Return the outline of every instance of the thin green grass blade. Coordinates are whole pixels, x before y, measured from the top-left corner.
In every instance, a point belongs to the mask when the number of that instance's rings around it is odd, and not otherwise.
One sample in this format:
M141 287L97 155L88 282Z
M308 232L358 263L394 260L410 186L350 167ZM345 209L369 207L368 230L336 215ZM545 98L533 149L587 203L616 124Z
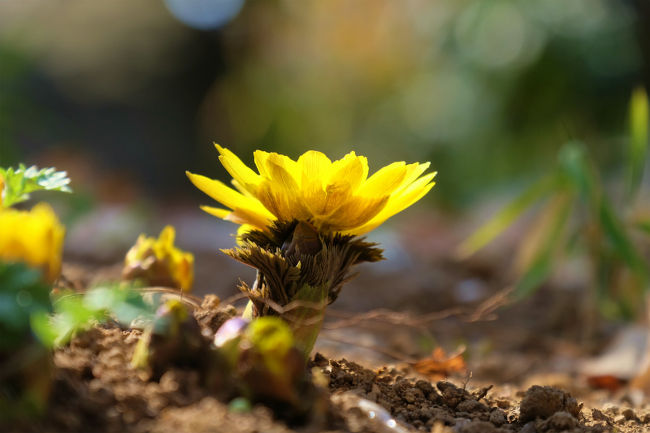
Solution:
M648 280L648 269L644 260L628 236L621 221L607 200L603 198L600 206L599 219L602 230L616 252L626 264L644 284L644 288Z
M559 161L560 169L564 177L578 194L585 205L592 207L592 209L597 209L600 195L600 189L594 169L582 142L569 142L564 145L560 151L559 156Z
M629 136L630 134L628 153L627 180L627 198L629 204L636 198L643 176L646 159L648 143L648 131L649 113L648 98L645 88L641 87L637 87L633 92L630 100L629 117Z
M539 180L524 191L514 200L498 212L486 223L478 229L457 248L457 256L460 258L465 258L470 256L482 248L493 240L505 230L527 210L531 206L552 192L558 185L558 176L554 173Z
M526 297L533 293L551 274L556 257L561 247L560 242L562 241L564 232L568 224L570 214L573 207L572 194L567 194L562 197L563 201L552 217L554 222L551 225L545 242L539 250L528 268L523 274L516 286L513 296L518 299Z

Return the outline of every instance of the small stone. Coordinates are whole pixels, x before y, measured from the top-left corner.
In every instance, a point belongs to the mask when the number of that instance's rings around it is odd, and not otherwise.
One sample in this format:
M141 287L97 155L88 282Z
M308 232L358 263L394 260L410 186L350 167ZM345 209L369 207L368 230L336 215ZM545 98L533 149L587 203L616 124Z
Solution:
M488 411L488 407L481 403L475 400L465 400L457 405L456 410L462 412L466 412L470 413L475 412L483 412Z
M489 420L490 422L498 427L506 423L507 421L505 413L501 410L499 409L495 409L490 413Z
M405 399L408 403L412 403L416 401L416 397L412 390L409 390L404 393L404 401Z
M622 414L626 420L638 420L638 419L635 412L630 408L628 408L624 410L623 409Z
M491 423L483 421L474 421L456 425L453 430L454 432L463 433L495 433L497 430Z
M604 411L616 415L619 413L619 407L616 405L609 403L603 407Z
M626 422L626 418L625 416L621 414L622 415L618 415L614 418L614 422L617 424L623 424Z
M519 433L537 433L537 430L535 426L535 422L531 421L524 425L525 426L521 429Z
M611 418L598 409L594 408L593 410L592 408L592 418L597 421L604 421L609 423L611 422Z
M430 392L435 392L435 390L432 384L428 381L422 380L418 380L415 385L418 389L419 389L425 394L432 393Z
M543 431L553 430L558 431L564 431L573 429L578 426L578 420L567 412L561 411L554 414L544 422L545 427L541 427Z

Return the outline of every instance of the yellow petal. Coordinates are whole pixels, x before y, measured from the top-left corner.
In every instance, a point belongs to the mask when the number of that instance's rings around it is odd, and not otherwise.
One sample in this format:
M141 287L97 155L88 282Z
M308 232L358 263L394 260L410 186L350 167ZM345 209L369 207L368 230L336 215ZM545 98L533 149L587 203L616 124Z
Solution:
M241 237L245 234L254 230L259 230L259 228L248 224L242 224L238 229L237 231L236 238L238 244L242 246L243 242L241 242Z
M311 215L304 204L300 193L300 189L291 170L297 171L297 163L282 155L274 154L270 154L266 162L266 168L271 179L261 184L257 196L261 203L279 219L285 221L290 221L294 219L307 220Z
M236 181L245 189L254 193L257 186L262 180L261 176L248 167L233 153L229 150L215 143L215 146L220 154L219 160L233 178Z
M232 179L231 182L232 184L239 192L248 197L255 198L254 194L250 191L243 187L241 183L234 179Z
M435 172L422 177L410 185L400 194L396 194L392 196L382 211L365 224L350 230L346 233L360 235L368 232L379 226L389 218L410 206L422 198L436 183L431 181L437 173Z
M325 199L319 208L310 208L315 215L328 215L345 204L356 191L365 179L368 171L366 158L358 157L352 152L342 159L337 161L333 164L329 180L325 190Z
M359 190L359 194L365 196L370 196L379 195L381 196L390 194L402 185L402 183L406 176L408 170L403 161L399 162L396 162L384 167L375 173L362 184Z
M326 196L323 187L323 182L329 175L333 163L323 153L315 151L308 151L299 157L298 161L301 171L301 193L303 202L311 212L317 214L324 207Z
M231 210L220 208L213 207L209 206L200 206L201 209L206 212L212 215L222 219L226 219L233 211Z
M316 178L321 179L328 174L332 164L331 160L326 155L321 152L315 151L308 151L299 157L297 162L300 167L303 179L305 177L311 179Z
M332 166L331 173L335 173L336 172L353 160L358 160L362 165L362 170L363 172L362 177L362 181L365 181L369 170L366 156L357 156L355 152L352 151L347 154L341 159L333 162Z
M254 162L261 176L268 179L269 177L266 167L266 162L270 154L267 152L259 150L254 151Z
M201 206L201 209L206 212L219 218L238 224L246 224L255 226L259 229L264 230L270 225L274 218L270 218L265 215L259 214L247 209L241 209L239 208L232 211L225 209L206 206Z
M217 201L232 209L239 208L245 208L261 214L269 214L259 201L251 197L247 197L222 183L222 182L204 176L186 172L187 176L196 187Z
M175 238L175 230L173 226L169 225L168 225L164 227L159 236L159 239L162 244L169 245L173 245Z
M375 197L371 198L355 197L345 202L330 215L324 218L321 224L328 230L335 231L345 231L364 224L371 220L374 217L384 208L389 199L388 195L383 197Z
M18 210L9 208L0 210L0 260L23 262L35 268L40 268L48 281L53 281L60 275L62 249L65 230L59 221L51 207L44 203L39 203L29 211Z
M286 185L290 184L297 188L301 178L301 171L297 162L284 155L276 153L270 153L266 160L266 167L271 180L276 182L280 182Z
M356 157L353 152L349 154L341 161L342 163L332 167L331 173L328 185L347 184L346 188L352 193L355 192L362 182L366 180L368 169L366 157Z
M419 177L423 173L429 168L431 162L427 162L423 163L414 163L406 165L407 171L404 179L400 188L401 189L407 187Z

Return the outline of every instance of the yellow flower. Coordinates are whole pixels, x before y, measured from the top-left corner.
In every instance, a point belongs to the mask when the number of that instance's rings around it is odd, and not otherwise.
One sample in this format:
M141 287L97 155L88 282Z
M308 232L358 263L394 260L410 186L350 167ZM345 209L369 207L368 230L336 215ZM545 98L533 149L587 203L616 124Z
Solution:
M0 210L0 260L11 262L23 262L33 267L40 268L48 281L53 281L60 275L63 242L65 229L50 206L40 202L29 211L18 210L10 208Z
M194 257L191 253L183 251L174 246L175 232L174 227L166 226L162 231L158 239L141 234L138 238L135 245L127 252L125 259L125 265L122 276L127 279L141 278L153 285L171 286L188 292L192 287L194 275Z
M266 230L273 221L308 221L320 232L337 232L353 235L363 234L375 228L392 216L408 207L420 199L433 187L435 172L422 176L430 164L396 162L384 167L368 178L367 158L351 152L341 159L332 162L326 155L317 151L307 151L295 161L286 156L257 150L253 155L259 174L248 167L232 152L216 144L220 161L233 178L232 182L237 191L219 181L188 172L189 179L201 190L229 209L202 206L204 211L216 216L242 225L243 230L257 229Z

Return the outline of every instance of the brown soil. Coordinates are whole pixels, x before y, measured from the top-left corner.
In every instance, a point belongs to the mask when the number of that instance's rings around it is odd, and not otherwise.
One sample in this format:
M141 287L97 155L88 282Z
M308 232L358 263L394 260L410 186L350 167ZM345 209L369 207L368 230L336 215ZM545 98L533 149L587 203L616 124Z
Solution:
M588 407L563 390L551 387L534 386L514 392L505 384L467 384L468 376L433 382L415 373L408 365L397 367L383 365L373 370L344 359L335 360L316 354L311 363L314 380L328 383L329 395L324 406L315 408L310 419L297 425L290 425L271 409L261 405L242 410L228 403L229 395L210 392L202 382L200 371L190 366L181 367L169 365L157 379L149 372L131 368L130 359L141 332L137 330L124 330L112 325L92 329L74 338L69 345L54 353L55 379L49 410L43 419L37 422L0 427L0 431L19 432L243 432L408 432L412 431L472 433L520 432L524 433L595 432L637 433L650 431L650 410L625 408L612 405L605 407ZM214 298L208 297L194 315L208 338L228 318L234 314L232 307L221 308Z

